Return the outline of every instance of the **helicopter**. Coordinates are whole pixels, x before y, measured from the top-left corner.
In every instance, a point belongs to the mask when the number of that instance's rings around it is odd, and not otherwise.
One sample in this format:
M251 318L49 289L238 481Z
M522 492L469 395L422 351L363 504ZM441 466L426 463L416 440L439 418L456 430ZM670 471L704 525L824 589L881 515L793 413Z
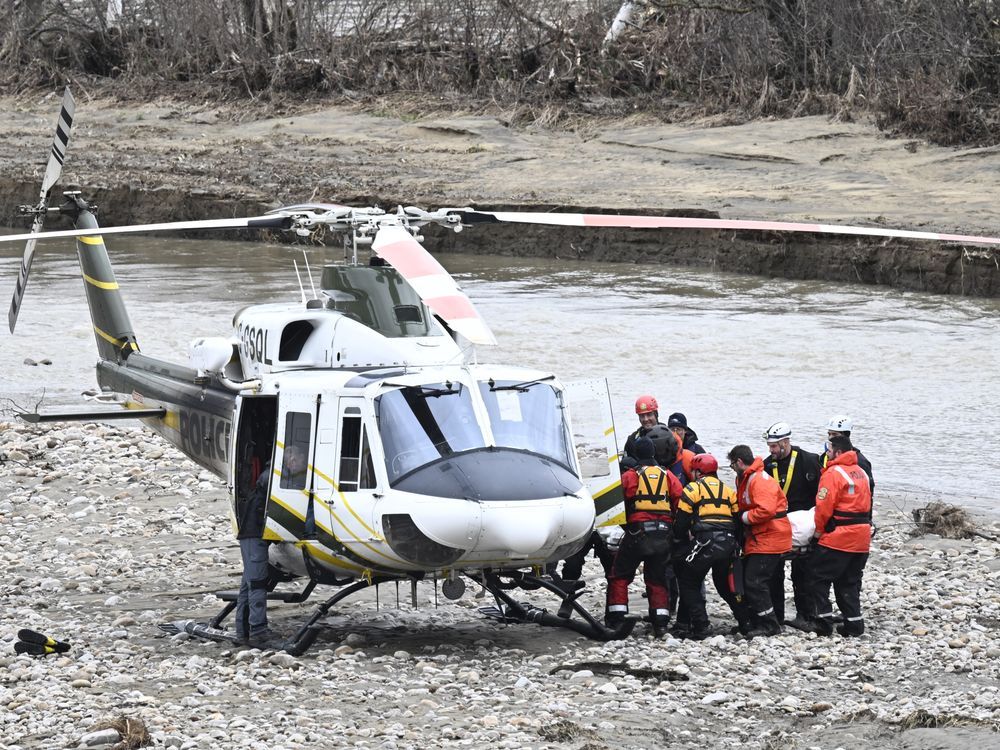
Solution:
M346 261L325 266L318 281L299 302L250 305L236 313L231 334L192 340L187 364L168 362L142 353L102 236L134 228L99 228L94 208L77 191L66 192L63 204L53 207L51 196L65 158L76 105L67 88L38 204L22 211L34 218L7 319L13 334L39 239L74 236L99 356L96 371L101 399L123 409L20 416L28 422L135 418L227 483L233 529L262 471L270 471L264 539L270 542L269 598L303 602L318 584L341 588L287 643L289 653L304 653L318 634L317 623L337 602L366 587L397 580L443 579L446 597L461 596L465 574L495 595L501 618L568 627L595 638L618 638L575 601L580 587L568 589L538 575L544 565L573 554L591 534L597 518L610 520L623 512L612 460L599 460L599 475L583 478L569 415L570 389L553 374L515 365L479 363L475 350L497 344L494 335L449 274L418 242L420 228L432 222L458 230L464 226L456 211L384 210L319 203L290 206L236 224L251 228L285 229L306 237L319 230L344 234ZM517 587L552 590L581 618L557 617L513 599L507 592ZM605 456L618 454L606 383L577 384L587 398L603 399L605 427L598 440ZM209 624L185 621L169 626L207 639L229 639L221 625L236 603L230 591L227 605ZM71 217L76 230L41 234L43 223L51 213ZM292 477L286 466L294 451L308 456L306 473ZM279 583L301 578L308 582L300 592L275 591ZM187 224L217 227L236 225L225 220ZM359 262L359 250L371 248L370 261Z
M421 228L434 224L456 232L502 222L567 226L790 231L1000 244L993 238L837 225L645 216L488 211L470 208L381 210L326 203L295 204L253 217L100 228L94 207L75 191L56 207L51 200L68 144L75 106L67 88L38 204L23 211L34 218L31 233L0 237L0 241L27 241L8 318L13 333L38 241L75 238L98 350L97 378L103 397L124 409L70 414L24 414L27 420L136 418L228 484L233 525L260 473L271 466L264 538L270 543L270 599L303 602L317 585L339 587L285 645L289 653L303 653L317 638L321 620L337 603L369 586L398 580L442 579L445 596L461 596L463 575L493 594L499 619L567 628L602 641L626 636L634 623L609 630L579 604L580 589L543 574L544 567L579 550L596 527L612 528L624 522L624 506L615 464L618 452L606 383L563 384L554 374L510 365L480 363L478 349L496 344L493 333L449 274L421 245ZM287 231L304 238L336 232L344 238L345 262L324 266L317 289L295 304L251 305L235 314L232 334L193 340L188 364L177 364L145 355L131 324L103 237L117 234L236 228ZM586 472L575 443L570 408L574 390L602 404L606 427L596 443L604 457L602 471ZM222 624L235 605L231 598L210 624L181 621L172 627L204 638L226 640ZM547 590L561 600L560 615L513 598L513 590ZM71 217L76 229L42 233L44 219L52 213ZM286 455L298 450L309 456L304 477L285 470ZM301 592L278 592L278 583L305 578Z

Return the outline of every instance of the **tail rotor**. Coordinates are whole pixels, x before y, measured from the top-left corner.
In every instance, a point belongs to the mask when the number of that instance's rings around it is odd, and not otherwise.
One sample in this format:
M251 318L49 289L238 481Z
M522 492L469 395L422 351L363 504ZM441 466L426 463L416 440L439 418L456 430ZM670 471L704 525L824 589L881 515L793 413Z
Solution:
M38 205L24 211L35 215L30 233L37 234L42 230L46 214L48 210L51 190L60 177L70 135L75 109L75 102L68 86L65 91L49 157L42 183ZM32 238L26 244L8 316L9 331L14 332L32 264L36 240Z

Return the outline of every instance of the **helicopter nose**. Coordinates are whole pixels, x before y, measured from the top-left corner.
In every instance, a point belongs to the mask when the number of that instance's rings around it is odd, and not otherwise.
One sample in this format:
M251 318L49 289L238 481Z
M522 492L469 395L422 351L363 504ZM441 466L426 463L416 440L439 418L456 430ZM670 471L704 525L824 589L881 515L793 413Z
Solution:
M530 515L530 524L525 522L526 516L523 504L507 504L489 503L483 508L481 530L475 550L507 550L514 555L529 556L553 545L563 528L563 510L561 505L544 507L537 503L532 503Z

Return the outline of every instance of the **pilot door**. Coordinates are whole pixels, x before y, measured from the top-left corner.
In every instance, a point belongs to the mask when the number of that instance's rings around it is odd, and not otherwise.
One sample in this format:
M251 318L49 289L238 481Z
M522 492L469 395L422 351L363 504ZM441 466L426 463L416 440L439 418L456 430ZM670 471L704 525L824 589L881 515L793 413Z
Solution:
M333 470L321 478L324 482L323 499L328 509L330 527L337 540L347 549L358 564L373 565L386 561L372 543L381 540L373 526L373 505L379 496L372 447L372 440L363 417L364 400L360 398L342 398L322 404L319 452L326 457ZM326 482L327 476L333 482Z
M270 501L268 505L268 526L283 539L311 539L317 536L317 509L315 499L315 475L312 469L315 464L315 423L319 404L316 395L284 394L280 395L276 446L272 468Z

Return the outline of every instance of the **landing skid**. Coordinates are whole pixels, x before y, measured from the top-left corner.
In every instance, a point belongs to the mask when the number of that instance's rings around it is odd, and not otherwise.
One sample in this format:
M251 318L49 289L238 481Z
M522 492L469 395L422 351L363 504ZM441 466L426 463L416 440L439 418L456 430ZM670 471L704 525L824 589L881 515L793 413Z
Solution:
M565 628L596 640L607 641L622 639L630 635L636 623L635 619L626 619L619 628L611 629L596 619L577 600L583 590L583 583L576 581L555 581L518 571L501 573L485 571L481 574L467 574L469 578L481 585L494 596L497 606L480 608L483 615L507 623L533 623L544 626ZM272 645L275 650L282 650L294 656L301 656L314 644L322 628L319 623L333 607L348 597L366 588L397 579L376 577L369 580L362 579L346 586L317 607L313 614L290 639ZM222 591L217 595L227 602L220 612L208 623L191 620L182 620L160 624L161 629L171 634L184 633L209 641L240 644L234 632L222 627L222 623L234 609L237 591ZM561 602L557 615L527 602L517 602L507 592L516 588L527 590L545 589L559 598ZM272 584L267 600L299 603L307 600L318 582L312 579L300 592L274 592Z
M482 575L468 575L471 579L477 582L493 595L497 603L495 607L482 607L479 611L486 616L506 623L533 623L544 626L566 628L592 639L602 641L620 640L630 636L637 620L628 618L617 628L608 628L585 609L577 600L583 591L583 583L576 581L555 581L518 571L501 574L486 570ZM528 590L543 588L556 595L561 601L561 606L556 614L527 602L519 602L513 599L507 591L516 587ZM582 620L572 619L575 612Z
M313 645L322 627L317 623L328 614L331 608L344 599L370 586L386 582L393 579L373 578L369 580L360 580L342 589L321 604L310 618L299 629L292 638L282 642L275 642L271 647L275 650L282 650L294 656L301 656ZM237 645L241 643L234 632L221 627L222 623L235 607L235 592L218 592L221 599L229 600L220 612L208 623L199 622L192 620L183 620L159 624L160 629L170 634L185 633L208 641L230 643ZM311 580L301 592L277 592L269 591L267 599L295 603L302 602L307 599L317 584Z

